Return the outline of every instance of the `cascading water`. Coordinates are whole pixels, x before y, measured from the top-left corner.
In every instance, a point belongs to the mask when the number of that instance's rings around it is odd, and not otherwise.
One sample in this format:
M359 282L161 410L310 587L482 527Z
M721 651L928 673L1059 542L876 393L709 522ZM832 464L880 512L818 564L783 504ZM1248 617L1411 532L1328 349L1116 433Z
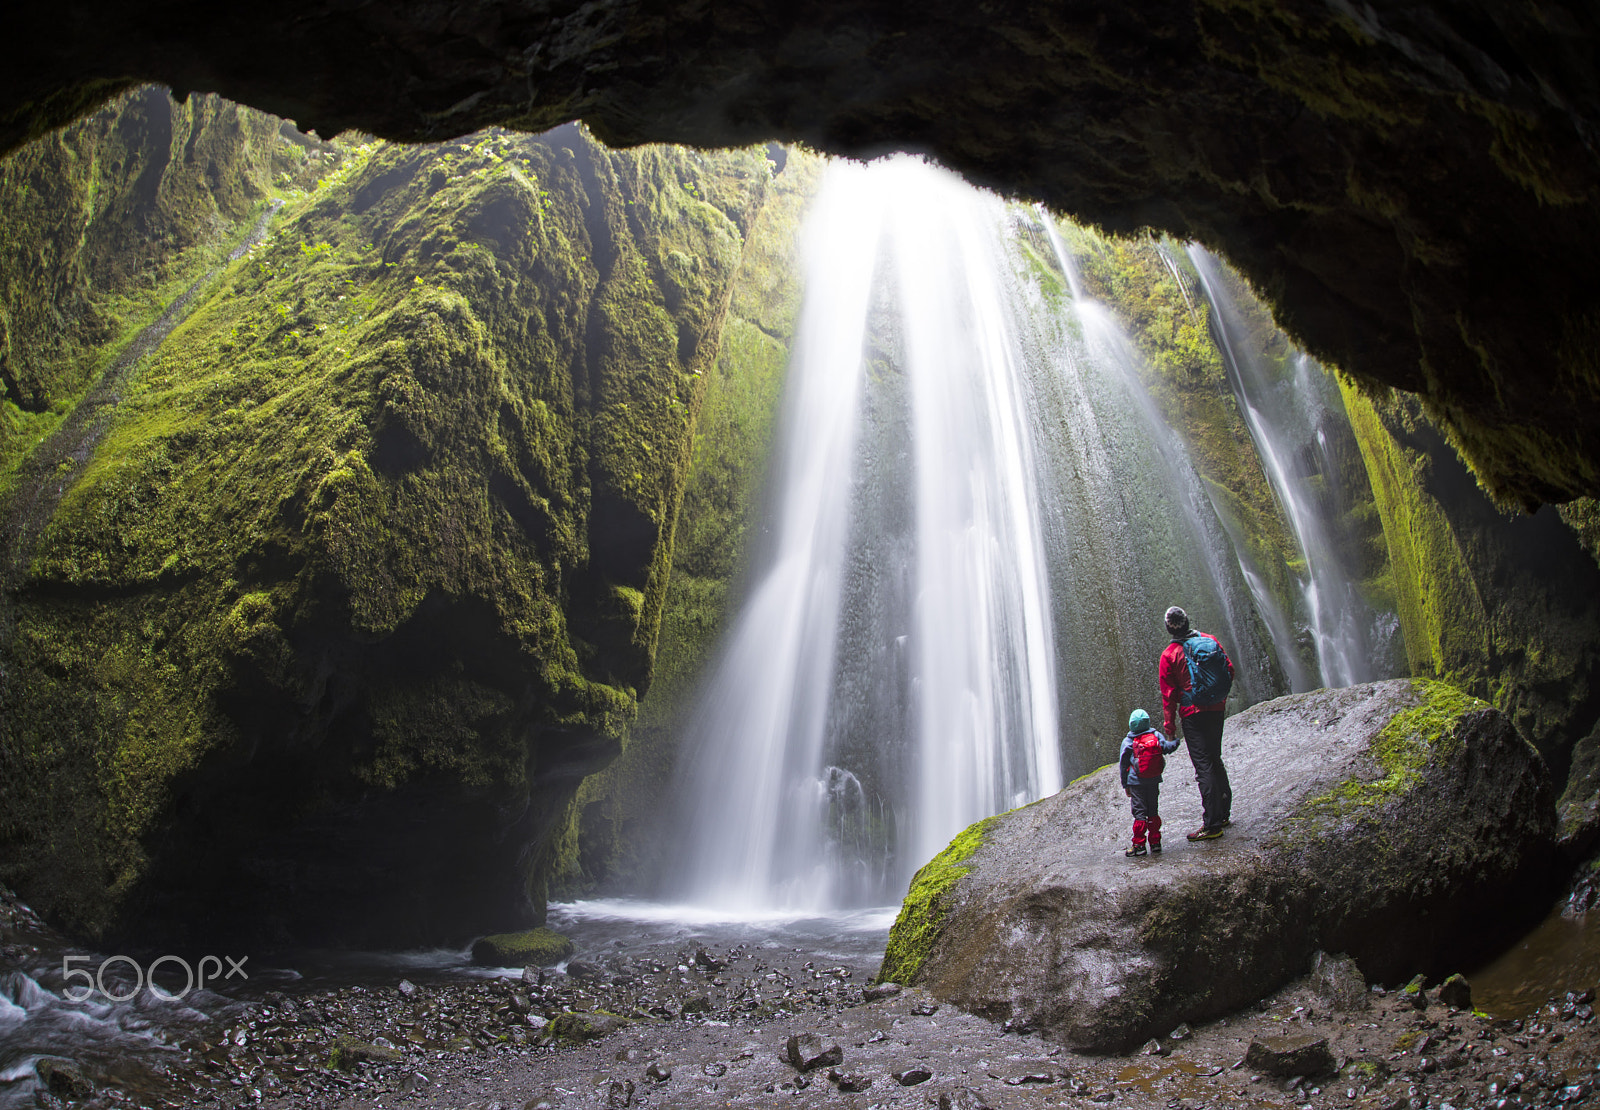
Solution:
M1214 332L1252 440L1305 561L1300 580L1303 617L1313 642L1316 685L1338 688L1395 674L1394 643L1398 624L1392 614L1379 613L1361 597L1328 525L1338 511L1340 465L1331 452L1331 439L1346 422L1336 389L1318 365L1303 353L1286 347L1280 358L1268 358L1250 338L1241 305L1215 256L1194 245L1187 249L1213 311ZM1313 682L1294 681L1295 690L1311 688Z
M1228 645L1238 667L1241 705L1282 691L1282 669L1235 553L1180 442L1160 420L1139 379L1138 354L1103 307L1077 293L1075 272L1047 217L979 192L948 173L904 157L831 169L807 221L805 298L780 426L764 546L753 554L750 584L691 720L678 784L686 839L671 894L730 910L829 908L896 901L911 873L972 821L1058 789L1064 775L1111 759L1129 709L1155 702L1155 661L1165 641L1159 614L1179 602ZM1042 230L1072 293L1029 251Z
M1237 665L1236 701L1243 706L1282 691L1280 640L1257 620L1260 601L1177 435L1162 421L1140 378L1140 355L1107 309L1084 294L1074 262L1049 216L1034 210L1020 233L1037 238L1066 281L1066 294L1058 303L1033 306L1035 394L1043 457L1051 462L1039 475L1047 506L1062 676L1065 749L1075 772L1113 758L1128 709L1142 705L1159 718L1154 662L1167 642L1160 616L1169 604L1183 604L1197 626L1218 635Z
M687 775L689 837L681 891L696 901L738 906L824 906L890 900L912 870L972 821L1058 789L1061 781L1049 596L1017 348L1001 278L1002 203L915 159L899 157L865 167L833 166L808 221L807 287L783 417L770 548L757 554L753 587L706 687L691 733L700 741ZM854 829L832 821L845 810L835 789L845 755L874 765L856 778L873 782L876 805L861 792ZM865 361L875 363L865 405L871 430L861 451L857 435ZM902 735L870 735L889 720Z
M1061 783L1052 633L1031 446L1022 401L1021 357L1002 287L1001 205L954 178L905 158L892 165L904 182L889 226L911 384L916 485L915 717L915 797L908 848L912 859L927 860L971 822L1054 791Z
M704 738L690 783L695 798L689 814L690 893L696 900L735 907L790 901L826 859L820 835L823 823L814 787L820 770L846 552L849 489L862 375L861 349L886 195L868 168L840 164L817 199L806 247L808 272L825 264L828 280L810 282L796 342L776 481L778 509L753 591L739 614L693 721L693 734Z

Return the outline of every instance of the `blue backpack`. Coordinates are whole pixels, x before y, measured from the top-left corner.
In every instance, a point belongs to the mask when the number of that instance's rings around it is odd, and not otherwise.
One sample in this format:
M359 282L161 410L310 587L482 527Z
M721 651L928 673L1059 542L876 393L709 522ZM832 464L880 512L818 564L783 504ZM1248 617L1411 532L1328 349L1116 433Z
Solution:
M1191 681L1191 688L1184 704L1202 706L1225 702L1231 688L1233 677L1222 648L1214 637L1197 631L1190 633L1183 642Z

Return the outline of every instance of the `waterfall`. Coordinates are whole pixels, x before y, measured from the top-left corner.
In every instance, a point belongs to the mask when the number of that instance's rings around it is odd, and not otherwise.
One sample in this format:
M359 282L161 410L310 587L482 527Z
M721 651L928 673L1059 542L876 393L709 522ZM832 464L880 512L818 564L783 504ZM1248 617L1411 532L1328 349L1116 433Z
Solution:
M1304 573L1299 576L1303 614L1314 646L1317 686L1340 687L1385 677L1394 667L1388 659L1394 630L1360 596L1328 524L1338 509L1339 466L1329 447L1334 424L1346 424L1336 389L1312 358L1284 344L1282 356L1269 359L1251 338L1242 308L1216 257L1193 245L1187 249L1213 311L1213 330L1257 454L1304 558ZM1295 681L1295 690L1311 688L1311 682Z
M1173 603L1222 640L1236 663L1235 707L1278 694L1300 677L1290 622L1237 551L1202 479L1142 384L1142 357L1106 308L1087 297L1049 216L997 199L913 158L897 157L869 164L830 167L804 227L805 294L780 415L762 539L751 554L746 586L689 721L675 785L684 841L663 893L722 910L822 910L897 901L912 873L969 823L1057 790L1065 778L1113 759L1130 709L1160 713L1155 663L1167 640L1160 616Z
M823 823L814 787L820 770L844 568L849 488L862 376L862 343L885 200L882 184L865 166L834 165L809 222L805 261L808 274L826 273L826 280L809 280L785 402L785 422L776 469L776 514L760 571L703 693L690 733L701 740L689 786L689 893L698 900L733 907L771 904L782 899L782 889L802 882L824 857L820 840Z
M751 588L704 689L691 729L692 754L684 781L689 833L679 891L696 901L735 907L836 905L888 900L914 869L972 821L1057 790L1061 783L1052 627L1020 360L1002 273L1004 205L947 173L907 156L863 166L831 167L807 224L805 296L781 422L769 544L757 557ZM858 433L864 407L872 424L866 445ZM898 735L876 735L886 722Z

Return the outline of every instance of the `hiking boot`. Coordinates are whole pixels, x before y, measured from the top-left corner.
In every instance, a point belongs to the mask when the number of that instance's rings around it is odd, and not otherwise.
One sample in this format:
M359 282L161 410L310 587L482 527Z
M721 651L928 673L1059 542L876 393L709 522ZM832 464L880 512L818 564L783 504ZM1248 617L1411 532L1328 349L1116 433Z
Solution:
M1124 853L1126 857L1138 857L1146 855L1146 846L1143 844L1136 844L1129 848Z
M1222 826L1213 828L1203 827L1195 831L1188 834L1186 838L1191 841L1206 840L1220 838L1222 835Z
M1158 855L1162 853L1162 845L1158 843L1151 843L1148 850L1151 855Z
M1217 827L1223 829L1230 827L1233 824L1230 818L1224 818Z

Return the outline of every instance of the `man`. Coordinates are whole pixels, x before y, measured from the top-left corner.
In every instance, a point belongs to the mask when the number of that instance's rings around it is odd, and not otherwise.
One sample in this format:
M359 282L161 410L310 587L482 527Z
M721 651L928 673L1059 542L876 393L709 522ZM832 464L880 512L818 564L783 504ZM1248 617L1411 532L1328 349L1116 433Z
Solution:
M1179 715L1202 799L1203 821L1200 828L1186 835L1189 841L1216 839L1231 822L1232 793L1221 751L1224 713L1233 675L1232 663L1215 638L1192 629L1184 609L1174 606L1165 611L1165 625L1172 641L1160 656L1159 677L1166 735L1176 737L1174 717Z

